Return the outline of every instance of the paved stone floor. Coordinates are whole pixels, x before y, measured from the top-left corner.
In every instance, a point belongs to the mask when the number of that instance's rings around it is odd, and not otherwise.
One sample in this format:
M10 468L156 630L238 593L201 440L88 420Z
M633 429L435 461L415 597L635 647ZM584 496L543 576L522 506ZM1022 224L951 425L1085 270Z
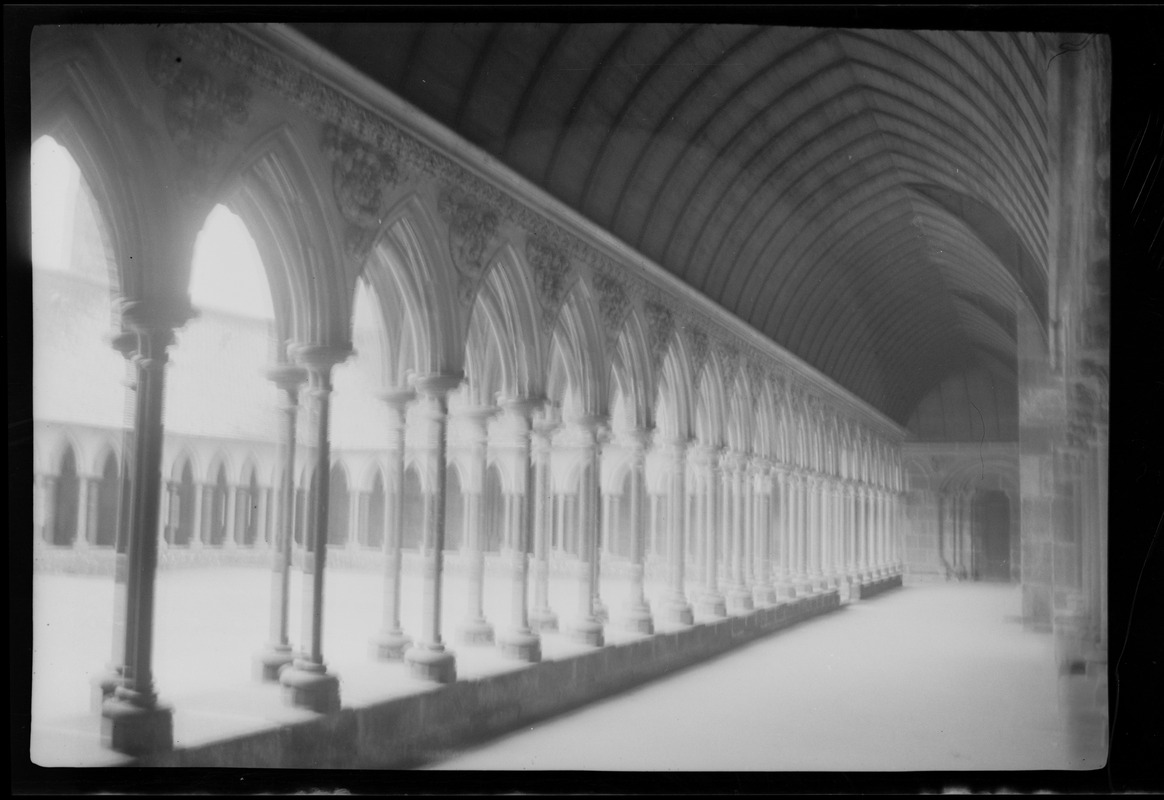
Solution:
M1016 620L1021 600L1016 586L944 583L906 587L784 631L669 677L464 752L432 767L452 770L825 771L1022 770L1067 768L1067 737L1060 715L1051 636L1024 632Z
M158 573L154 655L155 685L162 701L173 707L175 745L196 743L255 726L297 720L310 713L282 706L276 686L257 684L252 678L252 658L267 640L271 572L262 568L207 567L163 570ZM117 765L126 759L100 746L100 716L89 708L92 681L103 672L111 652L114 584L108 576L37 573L33 579L32 728L32 761L43 766ZM372 661L368 654L368 641L381 625L383 580L377 571L329 567L325 582L324 656L330 671L340 676L342 702L356 705L433 687L411 677L403 664ZM456 655L459 676L481 675L520 667L489 645L471 646L457 642L457 627L466 617L468 598L465 578L455 570L446 576L442 612L445 641ZM490 570L485 581L484 613L500 633L511 620L511 581L503 570ZM550 604L565 625L577 615L578 581L567 575L555 575L550 582ZM413 637L420 631L422 582L414 571L404 576L402 626ZM615 623L629 588L627 580L614 575L602 576L602 596ZM560 633L544 635L542 645L544 658L561 657L587 648ZM300 642L300 573L292 571L291 631L292 644ZM606 638L613 642L637 637L608 624ZM648 598L659 596L665 587L653 580L647 584Z
M897 590L790 629L654 683L459 754L435 766L440 769L749 770L1056 769L1065 766L1065 736L1060 718L1050 636L1024 632L1017 621L1020 599L1017 587L981 584L931 584ZM175 743L197 743L257 725L291 721L310 713L282 706L276 687L253 682L251 659L266 639L270 572L254 568L205 568L162 571L157 582L156 683L162 699L175 708ZM39 574L34 578L33 726L32 761L47 766L119 764L123 759L99 745L99 716L89 708L91 682L107 661L111 643L113 584L109 577ZM344 703L358 703L430 688L398 664L369 660L366 641L380 626L381 577L374 571L329 569L325 591L325 659L340 678ZM467 608L464 579L454 573L446 585L443 619L447 638L464 676L517 668L492 647L457 644L455 631ZM489 576L484 610L500 631L509 619L509 583L503 575ZM578 603L576 581L563 575L551 582L551 603L566 622ZM405 629L414 635L420 625L420 578L410 574L403 585ZM615 617L628 587L622 579L605 575L602 594ZM580 647L560 635L546 635L542 643L546 658L560 657ZM292 639L298 641L300 603L292 602ZM608 626L610 640L634 636ZM656 597L663 587L649 583L648 594Z

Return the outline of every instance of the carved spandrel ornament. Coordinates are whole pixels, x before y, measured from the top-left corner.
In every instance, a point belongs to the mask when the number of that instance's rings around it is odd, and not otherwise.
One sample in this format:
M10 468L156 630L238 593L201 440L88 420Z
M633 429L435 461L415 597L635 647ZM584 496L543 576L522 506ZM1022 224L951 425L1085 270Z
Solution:
M224 85L204 70L185 61L177 50L164 43L157 43L148 50L146 57L147 74L164 92L163 118L167 132L183 160L182 189L186 192L200 193L208 188L212 171L221 148L232 136L232 128L244 126L249 116L251 90L246 84L236 82Z
M373 245L387 211L388 191L398 181L399 171L395 161L389 154L355 138L334 126L324 127L322 151L332 164L332 183L334 199L347 226L345 233L345 248L349 257L359 260L365 258Z
M661 365L674 330L674 318L671 310L664 305L654 300L649 300L644 303L644 311L647 321L651 356L653 365L656 369Z
M621 329L623 320L630 307L630 297L626 287L620 280L604 272L599 271L594 273L594 283L598 296L599 310L604 324L609 332L616 338Z
M550 312L554 318L564 297L571 273L571 265L567 253L545 240L535 236L528 236L525 243L526 257L533 270L536 289L544 310Z
M437 209L448 226L448 242L454 265L465 276L475 281L480 275L484 266L484 257L487 246L497 231L499 221L497 211L474 200L464 193L449 188L441 192Z
M692 326L689 331L688 334L690 340L693 364L693 375L698 377L707 361L710 346L708 334L700 327Z

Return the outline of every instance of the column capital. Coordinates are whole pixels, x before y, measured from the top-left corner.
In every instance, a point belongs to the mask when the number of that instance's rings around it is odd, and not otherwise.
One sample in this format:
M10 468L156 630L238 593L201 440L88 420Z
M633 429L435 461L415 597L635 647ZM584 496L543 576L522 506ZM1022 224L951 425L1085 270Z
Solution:
M279 364L267 370L266 377L282 390L290 392L295 391L307 380L307 372L303 367L293 364Z
M399 386L386 388L376 393L376 397L384 402L391 408L396 411L403 412L408 404L412 402L416 399L416 391L410 386Z
M331 369L351 356L352 352L351 347L317 344L299 344L291 344L288 348L288 356L311 373L318 374L330 374Z
M509 413L522 418L532 423L532 419L536 411L541 408L545 401L543 397L538 396L536 397L523 397L499 398L498 406Z
M188 298L154 298L149 301L137 300L122 300L120 314L123 325L137 335L160 336L168 338L164 345L171 344L174 331L196 316L196 312L189 302Z
M432 397L445 397L448 393L457 389L462 383L464 378L462 373L450 373L446 374L431 374L414 378L412 382L417 393Z
M602 427L607 423L608 419L607 415L582 415L566 420L566 424L593 433L597 435Z
M635 428L620 432L619 443L634 453L641 455L650 442L651 436L651 432L641 428Z

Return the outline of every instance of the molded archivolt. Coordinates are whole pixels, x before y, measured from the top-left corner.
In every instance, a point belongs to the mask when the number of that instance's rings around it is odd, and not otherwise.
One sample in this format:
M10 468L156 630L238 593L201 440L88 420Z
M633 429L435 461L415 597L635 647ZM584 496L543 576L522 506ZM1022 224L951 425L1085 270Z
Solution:
M299 30L635 248L898 421L908 418L919 398L951 373L941 365L954 353L962 370L993 335L951 295L957 280L988 287L998 284L999 260L1012 272L1014 285L985 291L1005 308L1020 292L1037 299L1047 251L1048 156L1043 44L1032 34L844 30L714 25L483 25L470 29L449 25L361 27L305 23Z

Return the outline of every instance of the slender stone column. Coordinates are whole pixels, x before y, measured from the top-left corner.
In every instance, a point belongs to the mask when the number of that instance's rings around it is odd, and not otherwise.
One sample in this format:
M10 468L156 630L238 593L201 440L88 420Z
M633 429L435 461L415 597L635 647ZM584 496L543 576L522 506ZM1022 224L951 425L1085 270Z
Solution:
M119 494L114 549L114 603L110 658L101 674L95 679L91 696L93 711L99 711L106 698L110 698L123 679L126 666L131 660L125 647L136 640L136 633L130 629L135 618L127 603L128 555L132 514L133 461L136 453L135 428L137 401L137 372L135 356L137 348L137 336L128 330L112 337L111 346L125 358L125 400L118 488ZM52 495L46 475L43 496L45 523L50 521ZM41 545L45 544L46 528L39 538Z
M779 551L778 595L781 600L789 600L795 598L796 594L791 567L790 516L789 517L790 501L789 472L783 467L776 467L777 516Z
M226 502L224 512L224 532L223 547L233 550L237 545L237 499L239 491L238 487L228 482L226 493Z
M531 628L536 631L554 631L558 629L558 617L549 604L549 561L554 520L550 471L551 435L557 424L544 413L534 418L530 445L533 468L534 516L534 556L533 567L534 599L530 617Z
M746 570L745 537L747 530L747 463L741 454L733 454L731 473L731 506L732 510L731 523L731 578L727 598L728 609L734 612L746 611L752 609L752 596L747 584L745 574Z
M172 326L149 318L140 304L127 303L123 310L123 322L137 334L136 371L137 385L135 401L132 470L128 526L126 589L125 664L121 682L101 708L102 741L114 750L135 755L169 750L173 748L172 709L159 703L153 680L152 657L155 587L158 539L157 535L163 430L166 350L173 341Z
M494 642L494 626L485 618L483 606L484 584L484 533L487 522L483 503L488 445L487 423L498 411L492 407L467 409L458 414L458 418L464 420L468 430L470 453L475 479L464 492L465 500L464 516L466 537L465 541L468 551L467 609L465 619L458 628L458 639L467 644L489 644Z
M858 567L862 583L869 581L871 577L870 566L869 490L864 486L859 486L858 494Z
M756 511L754 517L753 591L754 601L757 605L769 605L775 602L776 596L771 579L771 546L772 526L771 521L772 499L772 479L771 468L766 465L758 465L754 478L755 484L755 505Z
M701 510L698 523L702 529L704 557L703 590L697 604L701 614L716 617L726 617L726 601L718 586L718 555L720 534L717 495L717 488L720 482L720 471L718 467L722 454L714 448L705 447L696 449L695 456L701 469L703 486Z
M165 552L173 542L173 518L172 509L178 485L173 481L163 480L162 485L159 514L159 550Z
M685 454L686 444L681 441L675 441L666 445L671 459L671 485L668 520L670 547L670 584L662 612L668 622L689 625L693 624L693 612L685 593L685 561L683 535L683 517L685 493Z
M204 527L207 516L204 512L204 508L207 499L206 484L200 481L194 481L194 513L192 519L191 537L189 547L196 550L204 547Z
M332 713L340 708L339 681L335 674L328 673L323 655L323 620L324 582L328 541L330 462L329 422L332 368L350 355L348 351L322 346L305 346L295 349L294 356L307 370L312 426L312 446L314 461L312 482L315 492L312 523L305 533L305 547L303 555L304 609L302 644L306 649L278 674L285 700L292 705L308 708L319 713Z
M643 497L646 432L636 430L628 434L627 441L630 452L630 476L629 513L631 532L631 546L630 589L626 606L622 616L623 627L636 632L650 634L654 632L651 610L644 591L644 569L646 535Z
M345 540L345 548L350 551L356 550L360 543L359 541L363 523L363 514L366 498L365 492L354 486L349 489L348 506L348 523Z
M595 485L591 490L596 497L596 505L595 544L593 550L593 557L590 563L594 613L597 619L605 625L609 620L609 613L601 596L601 573L602 551L607 547L610 528L604 521L610 519L609 496L601 489L601 463L611 436L610 428L603 422L596 430L595 436L598 448L591 477Z
M90 476L78 472L77 477L78 493L76 524L73 549L84 550L90 546L89 535L90 527L90 490L93 480Z
M423 626L421 637L405 654L404 659L415 676L444 683L456 681L455 659L453 654L445 649L441 636L441 601L445 531L446 451L447 394L462 383L461 375L435 375L416 380L415 388L424 401L429 420L429 442L434 455L431 478L425 497L424 567Z
M280 484L275 511L274 533L275 539L274 554L272 560L269 641L256 660L256 676L262 681L277 681L279 670L294 659L289 639L289 613L295 494L294 476L299 389L306 379L306 373L300 366L282 365L268 372L268 378L275 383L281 394L278 458Z
M254 546L266 549L270 547L268 505L273 500L274 490L259 484L257 488L257 494L254 501L256 505L255 537Z
M522 399L505 402L505 410L513 420L518 440L518 491L507 495L507 532L512 571L512 614L511 627L497 638L503 653L526 662L537 662L541 659L540 638L529 623L528 582L528 561L534 530L534 517L537 509L534 501L535 467L531 450L532 414L542 401L533 399Z
M596 590L593 561L597 556L597 529L599 521L599 456L598 427L603 420L598 417L587 417L576 421L581 440L580 446L582 462L579 495L578 553L580 564L578 606L575 618L568 628L567 633L572 639L596 646L604 644L603 625L596 612L595 603Z
M799 576L797 586L798 590L804 594L812 594L818 589L812 579L811 545L810 488L809 483L810 475L801 473L796 476L795 506L796 518L795 532L798 544L797 572Z
M384 518L385 528L381 543L384 550L384 585L381 630L371 641L371 652L378 660L400 660L413 640L403 632L400 624L402 551L405 499L405 417L407 405L416 397L410 387L383 391L380 396L389 409L388 434L389 484L385 493L386 504Z

